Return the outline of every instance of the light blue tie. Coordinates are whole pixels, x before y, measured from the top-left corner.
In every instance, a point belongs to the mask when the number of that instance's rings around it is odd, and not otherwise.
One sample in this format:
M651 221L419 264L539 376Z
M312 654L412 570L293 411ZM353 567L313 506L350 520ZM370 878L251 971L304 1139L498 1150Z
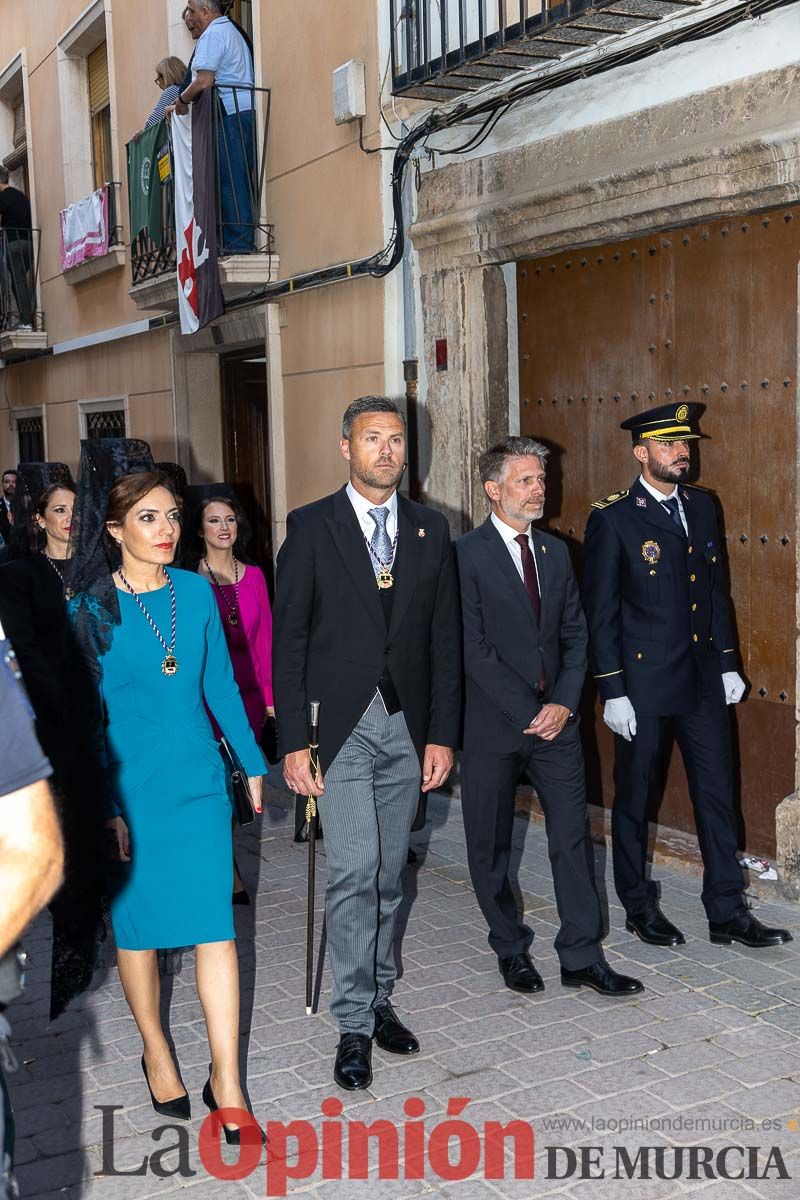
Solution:
M392 543L387 531L387 525L389 510L385 507L376 507L368 510L368 514L373 520L376 527L371 539L370 545L377 560L388 568L391 567L392 553ZM374 564L376 576L380 569L375 561Z

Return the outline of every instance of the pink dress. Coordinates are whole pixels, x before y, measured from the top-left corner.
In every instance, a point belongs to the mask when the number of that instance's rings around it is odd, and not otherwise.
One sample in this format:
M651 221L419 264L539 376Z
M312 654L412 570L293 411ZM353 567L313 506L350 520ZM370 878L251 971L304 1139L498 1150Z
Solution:
M230 611L235 605L235 588L233 584L212 585L221 618L237 684L254 734L259 738L264 721L267 706L273 706L272 673L272 614L265 580L260 568L248 564L238 583L239 601L238 625L234 626L230 623ZM214 731L217 737L221 736L214 721Z

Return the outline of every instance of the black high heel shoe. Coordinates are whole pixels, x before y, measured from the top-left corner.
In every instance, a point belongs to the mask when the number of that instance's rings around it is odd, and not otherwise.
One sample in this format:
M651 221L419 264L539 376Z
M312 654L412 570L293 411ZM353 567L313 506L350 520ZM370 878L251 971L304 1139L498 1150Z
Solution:
M210 1075L203 1088L202 1097L203 1102L212 1114L219 1107L215 1099L211 1085ZM241 1145L241 1129L237 1127L229 1127L223 1123L222 1128L226 1143L230 1145ZM250 1125L245 1130L245 1142L249 1143L255 1141L255 1134ZM258 1126L261 1144L265 1146L267 1139L264 1130Z
M144 1055L142 1055L141 1064L154 1110L159 1114L171 1118L189 1121L191 1117L190 1100L188 1094L184 1093L180 1096L170 1100L162 1102L157 1101L150 1085Z

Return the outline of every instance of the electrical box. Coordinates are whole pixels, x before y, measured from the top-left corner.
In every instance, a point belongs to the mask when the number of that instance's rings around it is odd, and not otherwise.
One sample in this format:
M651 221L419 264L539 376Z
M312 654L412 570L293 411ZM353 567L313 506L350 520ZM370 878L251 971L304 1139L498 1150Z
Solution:
M337 125L350 122L364 117L366 113L365 64L358 60L351 60L336 68L333 73L333 106L334 120Z

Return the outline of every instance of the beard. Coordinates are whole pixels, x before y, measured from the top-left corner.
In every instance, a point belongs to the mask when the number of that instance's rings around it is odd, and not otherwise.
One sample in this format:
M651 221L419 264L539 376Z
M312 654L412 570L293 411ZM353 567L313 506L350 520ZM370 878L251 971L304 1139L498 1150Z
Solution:
M396 489L402 479L405 469L405 463L395 465L386 463L386 467L394 467L393 472L386 469L379 471L375 468L359 467L353 470L355 477L366 486L377 489Z
M648 465L650 473L654 478L662 482L669 483L679 483L684 479L689 469L690 465L688 460L684 460L668 465L662 464L649 458Z
M531 523L542 518L544 507L544 501L535 506L531 505L517 507L510 505L502 499L500 506L505 516L512 520L524 523Z

